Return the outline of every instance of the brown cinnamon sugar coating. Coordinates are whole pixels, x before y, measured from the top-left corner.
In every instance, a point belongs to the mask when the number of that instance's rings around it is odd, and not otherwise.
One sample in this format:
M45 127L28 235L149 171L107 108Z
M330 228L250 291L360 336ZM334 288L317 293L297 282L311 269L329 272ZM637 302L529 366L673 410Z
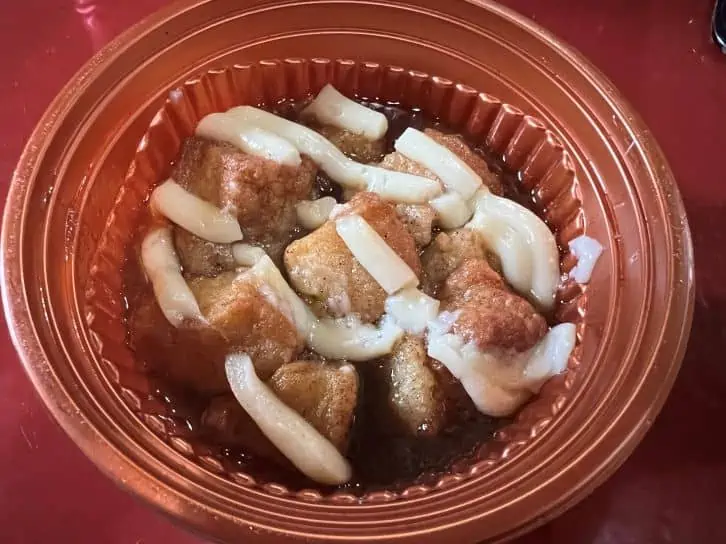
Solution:
M360 135L346 130L331 126L311 125L313 128L327 139L347 156L356 161L363 163L371 163L380 161L385 151L386 142L384 138L376 140L369 140Z
M172 172L172 178L184 188L236 217L241 225L246 241L250 243L266 243L277 241L292 230L296 223L295 203L303 199L309 198L316 174L317 169L310 159L304 157L299 167L282 165L270 160L247 154L232 145L191 136L184 142L180 157Z
M448 232L440 232L422 254L421 258L423 270L422 289L432 296L437 296L445 280L467 259L487 259L487 254L483 238L477 231L464 228Z
M200 238L180 227L174 227L174 245L185 275L201 275L209 277L213 277L224 271L233 270L237 265L232 253L232 245L209 242Z
M446 280L442 292L442 310L459 313L452 330L467 341L474 342L482 351L494 348L522 352L532 347L543 337L547 330L547 324L545 320L527 300L512 292L501 278L491 267L485 259L470 259L463 262Z
M321 227L299 240L292 242L285 251L284 260L290 281L299 292L320 301L330 314L338 316L348 313L358 313L363 321L374 322L383 314L387 294L351 253L336 231L334 220L329 220ZM357 194L337 212L336 217L352 214L360 215L412 269L418 277L421 272L421 266L414 240L399 218L394 207L374 193L363 192Z
M435 217L435 211L429 204L396 204L396 211L398 216L414 239L416 246L420 248L424 247L431 243L432 235L432 228Z
M389 411L389 417L393 417L406 434L423 436L434 436L440 432L446 423L447 410L444 392L431 365L433 361L427 356L423 338L407 335L397 343L392 353L386 357L380 369L382 389L385 393L385 409Z
M292 360L303 349L303 343L290 319L264 297L254 282L250 281L246 275L233 272L225 272L214 278L199 277L190 281L189 285L210 328L222 337L227 352L237 351L249 354L261 379L267 379L281 365Z
M281 366L267 383L280 399L300 414L341 452L346 450L358 400L359 382L357 371L350 364L340 365L315 361L295 361Z

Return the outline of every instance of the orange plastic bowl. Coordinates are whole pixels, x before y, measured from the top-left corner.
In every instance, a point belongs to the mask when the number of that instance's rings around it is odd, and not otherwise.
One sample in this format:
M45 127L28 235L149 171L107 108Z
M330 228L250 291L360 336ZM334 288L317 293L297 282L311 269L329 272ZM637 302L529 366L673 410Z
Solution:
M691 323L693 300L693 254L685 213L666 160L640 120L603 76L572 50L529 21L496 4L421 0L414 5L384 1L273 2L262 0L187 0L155 15L111 43L80 72L52 104L29 141L13 178L3 226L3 295L13 339L31 379L57 420L89 457L114 480L194 530L225 541L277 541L282 537L341 541L474 542L506 539L543 523L584 496L613 471L635 447L664 402L678 371ZM120 264L143 194L158 180L178 150L179 140L202 114L242 103L268 103L312 93L330 80L348 94L397 101L438 117L502 159L534 193L541 211L563 244L584 231L606 247L591 282L585 289L569 282L560 292L559 316L578 324L578 344L565 375L551 380L531 403L474 456L431 484L355 495L291 488L284 482L232 470L204 452L204 444L173 435L144 400L149 386L123 342ZM565 271L574 263L565 252L562 263ZM180 116L179 96L189 108Z

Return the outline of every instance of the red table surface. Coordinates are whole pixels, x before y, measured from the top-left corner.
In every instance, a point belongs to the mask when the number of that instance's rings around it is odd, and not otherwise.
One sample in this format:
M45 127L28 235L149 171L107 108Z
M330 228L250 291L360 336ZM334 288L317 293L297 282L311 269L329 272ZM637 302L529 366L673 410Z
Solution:
M726 226L726 59L710 40L710 18L714 0L509 0L503 2L544 25L585 54L614 82L645 119L668 157L687 207L698 262L695 321L686 357L675 387L660 416L634 454L613 477L572 510L522 539L517 543L600 543L726 543L726 325L726 256L722 248ZM201 543L108 481L57 426L39 400L25 374L3 326L0 338L0 400L0 540L3 544L57 542L107 544ZM10 176L27 137L54 95L82 64L109 39L164 4L165 0L106 1L80 0L6 0L0 3L0 196L3 203Z

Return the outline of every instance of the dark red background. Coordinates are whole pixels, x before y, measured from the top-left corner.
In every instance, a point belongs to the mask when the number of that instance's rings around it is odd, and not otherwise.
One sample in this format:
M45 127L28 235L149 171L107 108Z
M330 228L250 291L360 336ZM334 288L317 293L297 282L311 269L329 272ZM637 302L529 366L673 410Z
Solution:
M697 255L697 289L694 328L683 367L671 396L651 431L624 466L589 498L558 519L521 540L519 544L726 543L726 283L726 258L723 247L726 225L726 58L710 41L711 0L505 0L506 4L539 22L576 47L609 76L642 115L666 153L678 181L688 212ZM49 416L23 372L3 326L0 341L0 540L3 544L60 542L118 544L201 543L114 486L82 455ZM166 2L162 0L99 1L87 0L4 0L0 9L0 176L0 197L3 202L12 170L27 136L56 92L91 55L109 39Z

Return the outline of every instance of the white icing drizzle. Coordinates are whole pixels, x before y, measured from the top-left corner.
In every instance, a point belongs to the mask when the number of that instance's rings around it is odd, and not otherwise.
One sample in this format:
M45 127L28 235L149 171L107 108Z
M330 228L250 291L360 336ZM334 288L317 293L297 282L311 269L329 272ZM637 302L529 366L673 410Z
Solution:
M356 162L348 158L328 140L313 130L260 109L249 106L242 106L230 109L227 113L245 122L272 132L287 140L303 154L308 156L332 179L347 188L375 192L387 199L407 203L424 203L441 193L442 189L438 182L419 176L389 170Z
M336 219L335 224L337 233L350 251L357 260L388 294L392 294L404 287L418 285L418 279L413 271L406 263L362 217L354 214Z
M453 152L446 147L440 144L419 130L408 127L395 142L394 147L399 153L420 164L437 176L443 183L448 191L459 193L466 200L472 197L478 188L482 186L482 180L468 165Z
M232 253L236 263L242 266L252 267L261 259L266 255L265 251L261 247L243 243L237 243L232 246Z
M554 236L545 223L533 213L515 202L493 194L484 186L478 191L473 200L475 208L474 215L466 227L479 231L483 236L487 244L497 255L502 263L504 276L519 293L530 298L540 307L546 309L552 308L560 276L558 249Z
M455 229L461 227L469 221L473 213L473 206L471 202L464 199L459 193L453 192L447 192L428 202L435 211L438 224L445 229Z
M482 351L473 343L466 343L457 335L449 332L451 325L456 319L455 315L449 314L429 323L428 355L444 364L461 383L467 393L480 411L493 417L503 417L513 414L532 394L537 393L547 379L564 371L576 340L575 326L569 322L553 327L537 345L525 352L519 353L512 351L496 350Z
M297 149L286 140L269 131L241 122L238 118L222 113L213 113L204 117L198 124L195 131L196 135L210 139L226 142L237 147L248 154L260 157L281 164L297 168L301 163L301 158Z
M174 326L178 327L186 321L201 323L206 322L195 298L188 285L181 274L181 267L175 251L170 228L162 227L152 231L145 236L141 246L141 258L144 269L151 283L158 304L167 320Z
M291 321L308 346L321 355L333 359L346 359L354 361L364 361L385 355L391 351L395 343L403 334L403 330L392 321L384 317L378 326L361 323L357 317L351 316L341 319L317 318L305 303L288 284L269 256L265 255L247 272L259 282L258 289L263 296Z
M322 124L330 125L362 136L371 141L378 140L384 136L388 128L388 120L384 115L360 104L346 97L329 84L321 90L317 96L302 112L302 116L312 116Z
M308 230L313 230L319 227L327 221L337 202L331 195L314 200L304 200L297 203L296 208L298 223Z
M217 243L230 243L238 241L243 238L240 226L236 219L210 203L185 190L172 179L168 180L156 187L152 193L150 202L152 207L166 218L202 239Z
M408 128L394 143L396 151L427 169L439 178L446 188L445 192L430 199L429 203L435 211L438 224L445 229L452 229L461 227L470 219L474 211L471 199L483 183L481 177L456 154L424 133L414 128Z
M387 314L391 316L402 329L409 333L420 335L424 333L428 325L428 322L435 319L438 313L440 304L438 300L427 295L414 287L409 287L401 290L394 294L387 297L385 304L385 310Z
M308 336L308 343L310 347L323 356L334 359L343 359L353 361L366 361L383 356L391 352L395 344L403 335L403 331L390 317L384 316L377 327L373 325L361 323L357 316L349 316L338 319L318 319L313 323Z
M305 303L289 285L277 267L268 255L263 255L247 273L271 290L266 298L291 319L299 334L303 337L307 337L315 316Z
M596 240L585 235L582 235L570 241L568 245L571 253L579 260L576 265L570 272L569 277L573 279L580 284L585 284L589 282L594 268L599 258L603 251L602 245Z

